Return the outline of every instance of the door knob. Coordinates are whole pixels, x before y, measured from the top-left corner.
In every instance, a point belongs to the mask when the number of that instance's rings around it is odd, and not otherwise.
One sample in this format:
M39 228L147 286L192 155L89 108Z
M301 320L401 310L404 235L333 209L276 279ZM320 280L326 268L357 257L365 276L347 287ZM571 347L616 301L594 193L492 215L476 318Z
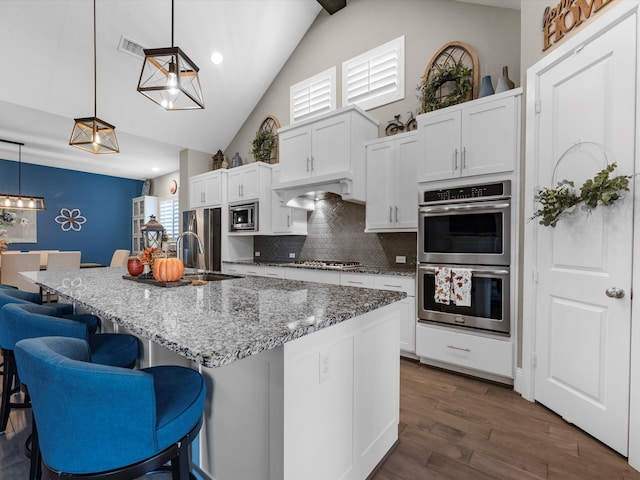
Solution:
M624 297L626 292L622 289L615 287L609 287L605 292L608 297L620 299Z

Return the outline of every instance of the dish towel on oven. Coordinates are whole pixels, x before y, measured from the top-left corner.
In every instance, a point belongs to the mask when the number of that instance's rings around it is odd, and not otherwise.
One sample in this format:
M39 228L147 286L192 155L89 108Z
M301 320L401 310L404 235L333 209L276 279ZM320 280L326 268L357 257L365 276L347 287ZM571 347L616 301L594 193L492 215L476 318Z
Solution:
M435 288L434 299L436 303L448 305L450 304L451 294L451 269L447 267L437 266L435 273Z
M472 274L469 269L451 269L451 281L452 285L451 290L451 297L457 306L471 306L471 278Z
M434 299L436 303L445 304L445 305L454 304L458 306L471 306L471 270L459 268L453 269L448 267L438 266L435 272L435 286Z

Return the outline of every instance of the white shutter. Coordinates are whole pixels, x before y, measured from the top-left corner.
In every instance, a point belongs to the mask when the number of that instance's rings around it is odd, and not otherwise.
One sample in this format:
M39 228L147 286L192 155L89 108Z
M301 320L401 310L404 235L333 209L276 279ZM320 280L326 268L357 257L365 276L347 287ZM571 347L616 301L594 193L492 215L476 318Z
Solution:
M160 201L160 217L159 222L164 228L168 237L171 239L175 239L179 234L179 204L178 200Z
M335 110L336 106L335 97L336 70L334 66L332 68L296 84L290 87L290 124L295 122Z
M404 35L383 45L375 48L343 63L342 68L342 78L343 106L355 104L366 110L399 100L404 99Z

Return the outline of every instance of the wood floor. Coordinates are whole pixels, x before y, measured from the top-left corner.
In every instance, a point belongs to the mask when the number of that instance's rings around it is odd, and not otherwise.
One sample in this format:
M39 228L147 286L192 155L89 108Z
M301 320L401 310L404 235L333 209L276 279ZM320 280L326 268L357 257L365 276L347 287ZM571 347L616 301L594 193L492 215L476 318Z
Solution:
M441 480L538 479L587 480L640 479L640 473L629 467L625 459L580 430L568 424L552 412L540 405L524 400L509 388L436 369L409 360L401 359L400 444L375 474L372 480ZM24 455L24 443L30 429L30 410L17 410L12 412L7 433L0 436L0 480L19 480L28 478L29 461Z
M626 459L585 433L569 424L541 405L524 400L510 388L435 369L412 361L401 359L400 444L372 479L377 480L439 480L538 479L587 480L640 479L640 474L628 465Z

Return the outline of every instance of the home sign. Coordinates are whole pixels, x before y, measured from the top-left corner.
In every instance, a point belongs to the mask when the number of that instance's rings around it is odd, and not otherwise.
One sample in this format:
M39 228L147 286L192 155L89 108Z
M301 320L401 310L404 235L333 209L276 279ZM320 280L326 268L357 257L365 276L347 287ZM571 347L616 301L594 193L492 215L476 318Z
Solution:
M616 1L614 0L562 0L554 7L547 7L544 12L543 21L543 33L544 41L543 52L554 44L562 40L565 35L597 13L605 6Z

